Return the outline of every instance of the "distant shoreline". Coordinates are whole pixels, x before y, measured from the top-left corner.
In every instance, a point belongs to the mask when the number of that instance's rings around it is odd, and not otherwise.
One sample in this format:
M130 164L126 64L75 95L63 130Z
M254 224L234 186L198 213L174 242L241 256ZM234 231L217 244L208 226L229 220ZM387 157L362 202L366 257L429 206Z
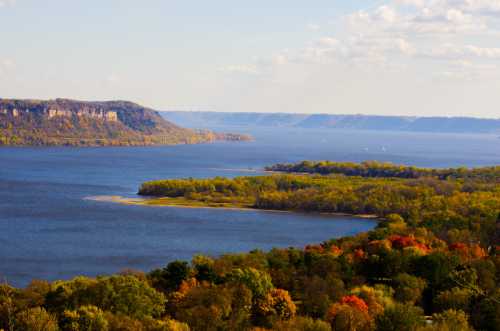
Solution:
M160 111L160 115L166 119L185 127L202 127L209 128L216 127L261 128L284 128L342 130L356 130L382 132L388 132L392 131L414 133L440 133L463 134L489 134L498 135L500 131L500 118L486 118L454 116L450 117L438 116L408 116L386 115L350 114L338 114L316 113L311 114L287 113L229 112L191 111Z
M382 220L379 216L372 214L353 214L345 213L323 212L313 212L289 210L261 209L242 204L233 204L229 203L225 204L209 204L198 201L189 200L182 198L143 198L139 197L135 198L128 198L120 196L90 196L83 199L93 201L117 203L119 204L140 206L155 207L186 208L184 209L215 209L241 211L252 211L273 212L286 213L327 215L337 217L349 217L373 220Z

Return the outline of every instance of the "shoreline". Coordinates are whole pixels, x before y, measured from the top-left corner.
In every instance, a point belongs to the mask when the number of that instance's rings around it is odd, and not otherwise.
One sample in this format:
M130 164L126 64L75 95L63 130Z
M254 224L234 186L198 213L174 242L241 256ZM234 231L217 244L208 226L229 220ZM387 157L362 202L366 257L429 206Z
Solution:
M114 195L116 196L93 196L85 197L84 200L88 200L102 202L108 202L126 205L154 207L167 207L174 208L197 209L216 209L240 211L254 211L286 213L309 214L313 214L338 217L350 217L371 220L379 221L383 218L373 214L354 214L335 212L313 212L289 210L261 209L255 208L248 206L239 206L235 204L231 205L211 205L197 201L189 201L194 204L182 203L188 201L182 198L151 198L143 197L129 198ZM156 203L147 203L151 201Z

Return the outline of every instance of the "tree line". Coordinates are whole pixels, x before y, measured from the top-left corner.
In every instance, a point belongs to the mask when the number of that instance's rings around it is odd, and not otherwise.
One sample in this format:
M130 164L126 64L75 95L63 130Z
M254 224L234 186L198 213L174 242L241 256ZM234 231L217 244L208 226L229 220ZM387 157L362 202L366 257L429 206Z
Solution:
M327 175L332 174L342 174L348 176L353 176L387 178L391 177L400 178L410 178L433 177L444 180L449 179L469 179L487 181L493 180L498 181L500 177L500 166L485 167L469 169L465 167L443 169L421 168L410 166L396 165L388 162L366 161L361 163L322 161L317 162L311 161L301 161L303 162L288 164L278 164L266 167L266 171L271 171L291 173L306 173Z

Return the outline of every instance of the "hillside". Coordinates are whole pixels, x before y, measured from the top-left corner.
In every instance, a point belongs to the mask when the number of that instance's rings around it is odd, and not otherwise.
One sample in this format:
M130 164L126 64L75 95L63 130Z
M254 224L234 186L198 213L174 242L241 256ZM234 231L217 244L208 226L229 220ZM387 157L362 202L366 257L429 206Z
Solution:
M96 102L86 102L63 99L45 101L37 100L24 100L0 99L0 145L63 145L86 146L106 146L110 145L127 146L185 144L209 142L220 140L229 140L236 141L249 139L249 137L235 134L220 134L205 130L195 130L182 128L164 119L155 111L130 102L122 101Z
M499 330L500 304L499 275L500 257L500 197L498 172L493 168L425 169L376 163L350 164L327 161L320 164L308 162L299 165L314 174L278 174L230 178L172 179L145 182L138 192L149 197L138 204L153 206L171 206L242 207L267 210L378 215L378 225L374 230L351 237L336 238L302 248L274 249L268 252L255 250L247 254L225 255L215 259L197 256L189 264L184 262L185 280L164 291L173 300L167 304L167 314L197 330L280 330L295 331L314 330L337 331L448 331ZM230 311L231 293L235 301L242 299L241 283L248 287L248 327L237 328L222 318L212 324L218 315L192 314L199 311L205 312L208 305L215 311L223 310L225 302ZM179 262L173 262L162 269L153 271L148 276L160 286L178 275ZM260 294L265 281L269 289Z
M235 113L166 111L160 113L163 117L187 127L202 127L237 126L270 127L291 127L321 129L340 129L390 131L429 132L450 133L489 133L496 134L500 133L500 119L484 119L464 117L419 117L397 116L351 115L318 114L256 113Z

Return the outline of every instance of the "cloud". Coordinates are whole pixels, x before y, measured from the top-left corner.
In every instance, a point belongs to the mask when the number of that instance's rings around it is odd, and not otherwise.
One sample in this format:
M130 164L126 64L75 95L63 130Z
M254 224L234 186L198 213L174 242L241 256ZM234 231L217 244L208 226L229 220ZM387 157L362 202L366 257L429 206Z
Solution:
M374 17L378 20L391 24L396 22L396 21L400 19L399 15L394 8L391 7L386 5L384 5L377 8L374 13Z
M3 67L9 69L11 69L15 67L15 62L13 60L9 59L4 59L0 62L2 66Z
M15 4L17 0L0 0L0 8L14 5Z
M392 3L396 6L407 6L417 8L427 8L436 11L445 11L452 8L468 13L483 15L494 15L500 13L500 1L496 0L397 0Z
M491 59L500 59L500 48L495 48L479 47L471 45L469 45L464 47L464 50L466 54Z
M496 75L498 71L498 66L494 64L480 64L476 63L466 60L459 60L455 61L452 61L447 69L443 71L437 72L436 76L442 78L450 79L455 80L472 80L488 76Z
M366 36L357 35L343 39L339 39L332 37L323 37L314 41L308 46L295 52L286 51L280 55L286 59L285 63L316 64L326 64L334 62L341 63L347 63L351 65L376 64L387 64L391 56L411 57L416 54L416 48L407 40L400 37Z
M423 53L422 55L428 57L438 59L452 59L450 60L473 58L479 58L489 60L500 60L500 48L488 47L481 47L473 45L465 45L445 44L434 48L427 53Z
M335 35L328 35L312 40L302 47L278 51L268 58L260 58L248 64L233 65L225 68L225 72L235 72L255 75L269 73L283 65L329 65L360 66L373 69L436 66L439 72L455 73L463 76L485 74L490 70L499 71L498 66L489 62L500 61L500 48L492 46L497 44L500 33L497 29L500 25L500 0L387 0L385 3L369 10L360 10L349 14L338 21ZM447 69L443 70L443 60ZM426 73L433 73L430 68ZM472 45L473 40L478 42Z
M426 2L425 0L397 0L396 3L396 4L406 6L411 6L419 8L424 6Z
M310 23L306 25L306 28L311 31L317 31L321 29L321 26L317 24L311 23Z
M251 75L258 75L262 73L261 69L260 71L258 67L258 66L254 64L249 64L251 65L230 65L220 68L219 71L227 73L233 73Z
M119 84L122 80L120 76L115 73L110 73L105 79L105 83L108 85L115 85Z
M8 74L12 72L15 68L15 62L11 59L1 59L0 57L0 75L3 76Z
M331 37L322 37L316 41L316 44L320 47L336 47L340 45L340 41L338 39Z
M430 6L418 5L422 2L417 2L413 1L415 8L410 11L403 11L396 5L384 5L379 7L372 11L359 11L348 16L348 21L352 29L372 33L376 32L381 33L398 33L418 35L435 35L469 33L477 33L489 30L487 19L481 15L474 15L456 6L448 6L434 5Z
M340 56L349 61L388 62L399 59L406 59L408 64L416 64L422 56L428 59L456 61L476 58L485 61L500 60L500 49L490 45L496 45L500 32L496 30L500 25L500 0L393 0L369 10L362 10L347 15L342 23L345 36L341 37L325 37L316 42L317 49L307 48L307 54L314 56ZM474 37L481 37L481 45L471 45L470 40ZM473 68L471 66L463 66L464 70Z
M461 10L469 13L473 13L481 15L493 15L500 14L500 1L496 0L440 0L442 1L437 1L438 5L442 7L455 7ZM429 3L436 2L428 0L425 2Z

